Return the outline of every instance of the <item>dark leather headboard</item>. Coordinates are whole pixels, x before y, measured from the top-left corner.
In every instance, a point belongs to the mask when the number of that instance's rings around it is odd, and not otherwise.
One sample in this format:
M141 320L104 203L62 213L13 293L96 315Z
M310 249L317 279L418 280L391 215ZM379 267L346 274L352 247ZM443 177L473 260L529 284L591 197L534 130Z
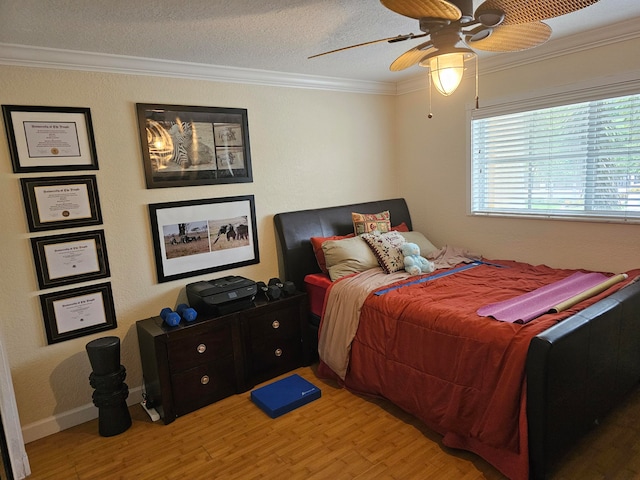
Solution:
M293 281L299 290L304 290L303 280L306 274L320 272L310 241L310 237L324 237L336 235L345 235L353 231L351 213L377 213L388 210L390 213L392 225L398 225L403 222L411 229L412 225L408 208L404 198L393 199L340 206L275 214L274 220L278 243L280 279Z

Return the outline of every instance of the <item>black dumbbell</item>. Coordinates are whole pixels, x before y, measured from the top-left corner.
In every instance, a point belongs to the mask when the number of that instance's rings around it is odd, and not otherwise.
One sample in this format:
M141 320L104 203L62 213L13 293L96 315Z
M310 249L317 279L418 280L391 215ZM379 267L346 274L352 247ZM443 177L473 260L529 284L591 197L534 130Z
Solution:
M294 282L288 281L283 282L278 278L271 278L269 281L269 285L273 285L280 289L282 293L286 296L294 294L296 292L296 288Z
M263 282L259 281L261 282L257 282L258 291L261 292L265 299L269 301L278 299L281 295L281 289L275 285L267 285Z
M287 295L293 295L297 290L295 285L294 282L290 281L285 281L282 288L286 296Z

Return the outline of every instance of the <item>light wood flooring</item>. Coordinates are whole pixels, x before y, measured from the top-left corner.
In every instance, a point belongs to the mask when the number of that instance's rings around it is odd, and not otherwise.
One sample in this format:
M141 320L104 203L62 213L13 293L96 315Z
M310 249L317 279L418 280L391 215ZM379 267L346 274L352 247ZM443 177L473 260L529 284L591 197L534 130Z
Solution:
M270 419L249 400L249 392L233 396L180 418L168 425L152 421L140 405L130 407L134 425L125 432L113 437L99 437L97 419L30 443L26 447L32 471L31 479L128 479L332 479L443 479L447 480L504 479L502 475L480 458L470 453L447 448L441 444L440 438L415 419L384 400L364 398L317 378L311 366L294 371L322 389L322 398L275 419ZM638 389L565 457L552 476L552 480L640 479L640 389Z

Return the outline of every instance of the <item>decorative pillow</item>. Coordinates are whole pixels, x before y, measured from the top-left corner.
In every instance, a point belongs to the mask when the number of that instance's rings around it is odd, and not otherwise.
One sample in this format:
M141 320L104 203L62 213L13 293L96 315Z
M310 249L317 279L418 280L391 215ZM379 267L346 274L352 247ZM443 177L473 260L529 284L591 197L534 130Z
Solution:
M411 243L416 243L420 248L420 255L424 257L435 251L440 250L432 244L422 233L415 231L411 231L407 232L397 232L403 236L406 242Z
M364 233L369 233L377 230L379 233L385 233L391 230L390 215L389 210L375 214L368 214L352 213L352 219L354 227L354 232L356 235L360 235Z
M391 229L391 231L405 232L409 232L410 231L408 227L405 222L402 222L402 223L396 226L392 226Z
M353 233L343 236L316 237L311 237L310 239L312 246L318 265L323 273L328 274L328 270L326 265L326 261L324 253L322 249L322 245L325 241L332 240L339 240L347 238L354 237Z
M379 266L378 261L366 242L359 236L338 240L331 240L325 241L322 245L322 249L326 260L326 264L330 278L334 281L343 276L364 271Z
M361 235L363 239L370 247L377 259L384 272L388 274L404 269L404 256L400 248L402 244L406 243L404 237L397 231L390 232L381 234L370 233Z

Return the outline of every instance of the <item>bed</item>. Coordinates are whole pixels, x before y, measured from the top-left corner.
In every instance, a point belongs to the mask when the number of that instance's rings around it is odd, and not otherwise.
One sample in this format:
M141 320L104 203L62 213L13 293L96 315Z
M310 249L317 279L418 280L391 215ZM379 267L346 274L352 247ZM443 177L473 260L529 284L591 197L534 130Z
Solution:
M511 478L546 479L554 465L579 437L595 426L604 415L618 404L629 391L637 386L640 376L640 282L632 283L632 276L622 285L618 285L614 294L606 292L588 301L589 306L567 311L564 318L544 324L545 328L526 339L520 372L523 378L516 402L503 408L512 410L520 437L515 440L517 454L512 460L503 460L511 453L473 439L474 432L469 432L468 438L458 433L448 445L473 451ZM321 273L310 239L314 237L347 236L353 232L352 212L374 213L388 210L393 225L403 224L407 230L412 231L412 222L405 199L387 200L276 214L274 220L278 241L280 276L302 288L306 275ZM344 380L344 386L358 392L385 396L419 418L449 441L451 437L431 414L413 406L422 402L419 397L446 395L446 389L429 392L415 391L411 385L402 384L400 389L386 391L383 380L375 379L368 370L366 356L360 356L367 343L379 341L367 337L373 334L360 323L352 348L349 369ZM318 329L321 322L316 308L310 313L304 339L308 364L316 360ZM385 369L391 363L386 359L377 359L379 369ZM456 275L462 277L489 267L482 265L476 269ZM377 321L389 325L382 312ZM460 416L473 417L474 411L467 411ZM379 306L366 309L377 311L385 309ZM382 377L388 374L383 370L375 370ZM536 320L526 325L544 325Z

